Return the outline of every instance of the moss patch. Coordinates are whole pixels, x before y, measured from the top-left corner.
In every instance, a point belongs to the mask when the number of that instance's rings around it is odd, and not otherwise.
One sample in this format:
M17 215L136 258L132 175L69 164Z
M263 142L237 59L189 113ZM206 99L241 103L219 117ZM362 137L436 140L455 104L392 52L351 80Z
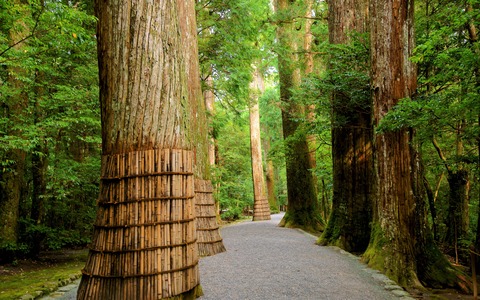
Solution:
M280 227L293 228L298 228L310 233L318 236L324 229L324 224L320 214L314 215L311 213L306 213L302 214L297 212L298 213L292 213L287 211L283 218L279 224Z
M87 256L88 251L70 252L68 255L59 253L56 257L48 258L38 262L34 261L22 261L12 265L2 266L0 274L0 299L17 299L28 294L35 296L45 295L55 290L60 286L66 285L80 276L80 271L84 266Z

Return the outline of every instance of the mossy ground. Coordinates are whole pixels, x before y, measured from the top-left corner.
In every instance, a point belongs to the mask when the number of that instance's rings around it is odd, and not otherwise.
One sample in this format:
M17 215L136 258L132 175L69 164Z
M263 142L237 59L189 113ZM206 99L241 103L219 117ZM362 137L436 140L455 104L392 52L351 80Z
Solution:
M0 266L0 299L17 299L28 294L32 295L47 294L51 292L60 286L69 282L80 275L80 271L84 266L88 254L87 250L55 252L42 254L39 259L35 261L29 260L22 260L16 261L12 264Z
M287 211L278 226L289 228L298 228L315 235L319 235L324 230L325 226L320 214L314 215L310 213L304 214L299 213L295 214L295 215Z

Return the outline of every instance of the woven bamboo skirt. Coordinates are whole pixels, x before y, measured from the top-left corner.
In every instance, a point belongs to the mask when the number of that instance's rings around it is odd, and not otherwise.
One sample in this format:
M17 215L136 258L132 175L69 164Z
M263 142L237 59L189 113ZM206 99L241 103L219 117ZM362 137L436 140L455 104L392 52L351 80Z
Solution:
M177 149L139 151L117 155L103 156L102 161L102 174L97 217L95 224L94 237L77 296L80 299L160 299L173 297L192 290L199 284L198 261L198 251L196 241L193 165L193 152Z

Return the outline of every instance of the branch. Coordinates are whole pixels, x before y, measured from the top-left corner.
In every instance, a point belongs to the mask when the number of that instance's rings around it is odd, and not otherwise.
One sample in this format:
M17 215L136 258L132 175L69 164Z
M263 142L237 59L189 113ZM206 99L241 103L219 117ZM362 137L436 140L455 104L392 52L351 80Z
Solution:
M40 16L42 15L45 8L46 7L42 6L42 9L35 20L35 24L30 34L18 41L11 45L1 52L0 53L0 57L2 56L8 51L28 39L34 36L39 23Z
M450 172L451 171L450 167L447 162L446 158L443 153L436 140L434 136L432 139L432 143L438 154L440 158L443 162L448 172Z

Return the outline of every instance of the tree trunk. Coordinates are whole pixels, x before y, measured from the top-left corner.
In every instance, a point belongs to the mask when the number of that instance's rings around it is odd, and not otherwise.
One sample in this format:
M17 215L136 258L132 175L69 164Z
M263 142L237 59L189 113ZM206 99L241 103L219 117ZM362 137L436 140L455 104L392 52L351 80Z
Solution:
M414 139L414 131L406 128L376 134L375 139L376 194L370 243L363 257L370 266L381 270L402 286L441 285L453 285L458 282L448 262L440 253L434 244L428 226L426 205L424 195L420 157ZM412 0L404 1L396 0L389 2L381 0L371 0L370 9L371 27L372 71L374 123L377 127L381 120L402 98L411 97L416 88L416 67L409 59L414 46L413 17L414 8Z
M215 111L215 97L213 91L213 79L211 75L208 75L206 81L206 88L203 92L207 114L211 118L213 118ZM207 119L209 126L208 130L209 132L209 139L208 150L209 162L211 166L216 165L216 142L213 130L212 121Z
M447 179L450 191L449 192L448 225L446 238L445 242L450 245L454 245L458 246L458 242L462 241L468 237L468 232L469 218L468 214L469 194L469 181L468 170L460 169L455 171L450 170L448 173Z
M210 177L209 146L208 127L206 111L206 107L201 89L197 39L197 31L195 15L195 2L191 1L177 1L179 12L179 19L184 21L180 22L181 31L184 33L184 45L190 45L183 48L186 61L187 61L188 86L190 105L190 114L192 117L191 127L197 132L193 135L194 139L196 166L195 171L197 179L195 181L195 200L196 220L197 240L199 255L204 256L208 256L217 254L226 251L221 238L217 221L216 206Z
M437 216L435 204L435 198L434 193L426 177L427 176L423 176L423 180L424 188L425 188L428 201L430 213L432 218L432 221L433 237L436 242L438 240L437 231L437 225L436 220Z
M24 195L25 185L26 153L23 149L15 148L11 148L2 151L0 159L2 163L0 171L0 260L8 261L14 258L17 249L18 235L19 206ZM26 107L28 106L28 96L25 90L25 84L20 78L26 76L26 71L18 67L13 66L8 69L8 75L6 83L9 87L11 94L1 106L1 110L2 117L12 122L1 129L8 136L12 136L19 137L23 135L21 130L12 129L12 125L16 126L25 122ZM14 45L23 38L29 30L21 17L12 27L8 33L9 40L8 43L15 50L20 51L23 46L22 43ZM20 4L22 1L15 1L15 4Z
M371 211L374 179L373 166L373 149L372 145L373 133L371 121L371 99L349 99L346 95L335 92L332 96L332 149L333 171L333 186L332 211L327 227L320 240L321 244L332 244L352 252L364 252L369 242L370 234ZM350 42L350 34L354 32L363 33L367 31L367 23L368 1L329 1L329 16L330 44L346 44Z
M194 162L193 143L197 141L197 133L192 126L193 110L188 78L189 70L185 48L190 46L180 24L186 20L180 18L179 6L187 3L170 0L164 1L153 1L124 0L119 2L97 1L95 9L99 22L97 29L100 84L103 153L99 205L92 244L78 292L78 299L191 299L196 298L200 293L195 225L194 188Z
M270 209L267 196L264 177L260 131L260 120L258 99L264 91L264 87L263 76L257 68L255 68L251 89L250 118L250 135L251 153L252 175L254 191L254 202L253 221L270 220Z
M478 55L480 55L480 47L478 44L478 39L477 30L475 24L473 20L469 20L468 33L469 31L469 39L474 48L474 52ZM478 206L477 229L475 242L475 246L478 253L480 246L480 193L478 193ZM475 80L475 85L478 91L480 88L480 67L478 64L474 70ZM477 163L477 172L479 172L478 177L480 177L480 132L477 136L477 148L478 152ZM471 13L473 10L473 6L470 4L468 4L467 9ZM478 117L478 125L480 128L480 111ZM480 259L476 261L480 266Z
M303 40L303 46L305 54L304 57L304 75L307 76L313 72L314 68L314 56L312 50L313 35L311 30L313 22L312 16L312 12L313 0L307 0L305 4L306 7L305 12L305 32ZM312 169L316 168L316 135L311 133L307 135L307 139L309 147L309 156L310 162ZM313 124L315 121L315 105L307 105L307 119L310 124ZM317 196L318 194L318 188L317 190L318 180L314 173L314 180L316 191Z
M266 172L265 177L266 181L267 195L269 206L272 213L278 212L279 208L276 193L276 187L275 168L274 164L272 160L268 158L268 154L270 151L270 141L269 137L265 137L267 138L262 139L262 143L264 151L264 157L266 157L265 161L266 167ZM267 132L267 128L263 128L262 132Z
M31 168L33 192L32 197L31 213L30 216L35 225L39 225L43 223L43 219L45 214L45 203L44 198L46 195L46 175L48 164L48 147L44 136L40 136L32 154L32 164ZM37 70L36 79L37 87L35 88L34 113L34 125L37 126L42 119L42 113L39 101L40 101L44 94L43 88L40 87L41 83L39 81L43 79L43 74ZM36 231L30 236L30 256L37 257L41 249L44 238L43 234L37 231Z
M299 85L300 81L300 71L296 65L298 61L297 48L295 40L298 38L295 33L291 20L287 20L279 23L277 30L278 41L281 52L278 57L279 63L280 99L282 106L282 117L283 133L286 145L286 171L288 202L287 211L280 225L291 227L300 227L309 230L318 231L323 229L323 221L320 215L312 169L311 162L309 158L309 149L306 134L298 130L301 124L299 120L305 117L305 109L303 105L294 102L292 98L292 88ZM276 0L276 8L278 13L287 13L295 3L295 1L281 0Z

